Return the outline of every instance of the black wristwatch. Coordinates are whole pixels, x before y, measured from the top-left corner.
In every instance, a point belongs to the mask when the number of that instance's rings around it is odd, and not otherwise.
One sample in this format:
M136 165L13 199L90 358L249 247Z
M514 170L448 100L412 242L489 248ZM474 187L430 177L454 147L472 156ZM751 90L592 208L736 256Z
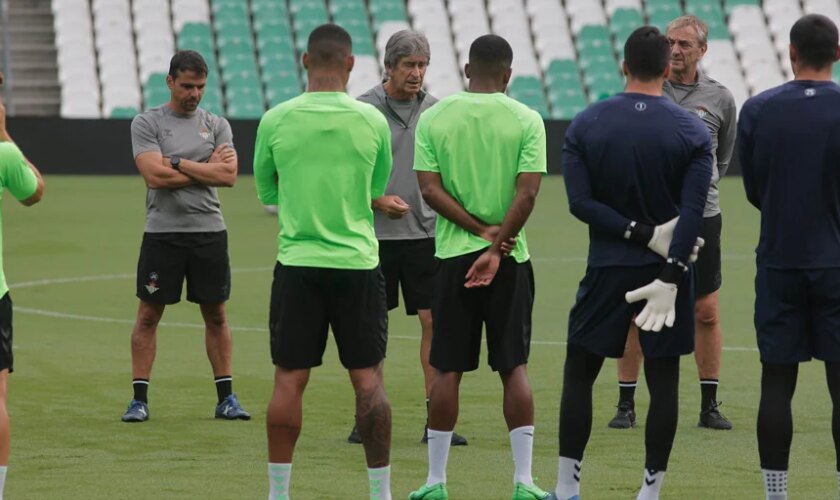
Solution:
M179 170L181 160L179 156L175 155L171 156L170 161L171 165L174 170Z

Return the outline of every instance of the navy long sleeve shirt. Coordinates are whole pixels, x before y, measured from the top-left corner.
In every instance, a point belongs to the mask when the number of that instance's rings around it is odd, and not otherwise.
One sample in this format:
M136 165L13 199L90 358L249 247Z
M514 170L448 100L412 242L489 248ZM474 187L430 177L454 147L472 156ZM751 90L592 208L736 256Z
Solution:
M653 225L661 224L680 215L668 255L686 263L701 229L703 212L712 174L713 154L710 134L701 120L664 97L633 93L623 93L591 106L576 117L567 130L563 152L564 177L571 213L589 226L590 241L588 263L592 267L621 266L639 266L663 262L662 258L644 246L624 238L624 234L631 221Z
M747 199L761 211L761 232L756 252L758 264L769 267L798 269L840 267L840 88L833 81L791 81L748 99L742 108L738 125L739 142L738 151Z

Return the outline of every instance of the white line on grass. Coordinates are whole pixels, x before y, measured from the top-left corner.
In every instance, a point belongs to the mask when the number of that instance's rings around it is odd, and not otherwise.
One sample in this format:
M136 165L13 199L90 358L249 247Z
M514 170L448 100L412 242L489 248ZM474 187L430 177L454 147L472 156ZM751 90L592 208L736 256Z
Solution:
M114 318L58 312L35 308L14 306L14 312L55 318L116 324L135 324L135 319ZM37 286L122 279L134 278L137 274L111 274L107 275L74 277L35 280L9 285L10 289L17 289ZM161 326L186 328L205 329L205 324L160 321ZM267 328L230 325L231 331L245 331L267 333ZM585 257L562 257L558 258L542 258L533 260L570 262L585 261ZM756 347L723 346L723 351L746 352L758 352ZM562 346L566 345L566 341L532 340L531 345ZM245 268L233 269L232 272L241 273L270 271L274 267L256 267L254 268ZM388 339L407 340L420 340L417 336L394 335L390 334ZM723 257L728 260L740 260L744 257L752 258L752 255L732 255Z

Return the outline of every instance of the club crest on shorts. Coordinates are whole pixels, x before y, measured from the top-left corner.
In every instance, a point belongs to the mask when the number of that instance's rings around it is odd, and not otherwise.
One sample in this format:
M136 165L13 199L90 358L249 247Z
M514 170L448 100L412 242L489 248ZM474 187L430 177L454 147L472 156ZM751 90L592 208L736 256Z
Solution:
M149 273L149 281L147 285L145 285L147 292L151 295L158 291L159 287L157 286L157 282L159 278L158 274L155 272Z
M205 140L209 140L211 136L211 132L206 127L202 127L199 132L200 137Z

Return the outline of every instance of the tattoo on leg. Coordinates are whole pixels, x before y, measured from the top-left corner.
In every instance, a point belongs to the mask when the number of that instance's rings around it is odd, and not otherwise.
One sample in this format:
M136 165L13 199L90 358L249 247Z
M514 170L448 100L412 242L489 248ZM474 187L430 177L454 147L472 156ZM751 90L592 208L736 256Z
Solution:
M389 464L390 458L391 424L391 410L383 386L379 385L372 390L358 393L356 399L357 426L364 446L369 467L374 468L383 467Z

